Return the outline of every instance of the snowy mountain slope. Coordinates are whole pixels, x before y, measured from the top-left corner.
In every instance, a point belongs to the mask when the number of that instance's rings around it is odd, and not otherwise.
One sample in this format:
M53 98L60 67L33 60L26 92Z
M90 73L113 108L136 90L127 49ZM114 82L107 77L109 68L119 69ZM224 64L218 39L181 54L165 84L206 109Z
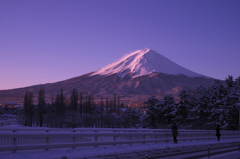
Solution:
M180 66L150 49L145 49L136 51L116 62L100 69L80 76L58 82L39 85L9 90L0 90L0 103L10 102L22 103L25 91L29 91L33 92L35 98L35 102L37 102L37 95L40 88L45 89L46 97L47 102L51 103L52 99L62 87L64 94L69 97L73 88L75 88L84 94L93 94L97 99L109 97L116 93L120 95L122 101L127 104L134 102L145 101L151 96L162 97L165 95L170 95L177 96L182 89L190 89L194 90L198 85L208 86L212 84L215 80L188 70Z
M189 77L200 77L203 75L198 74L187 69L171 61L165 57L150 49L145 49L141 50L138 50L134 52L131 53L118 61L104 67L96 71L94 71L92 75L104 75L117 74L122 78L128 74L131 74L133 78L136 77L150 74L155 72L160 73L164 73L174 75L178 75L180 74L185 75Z

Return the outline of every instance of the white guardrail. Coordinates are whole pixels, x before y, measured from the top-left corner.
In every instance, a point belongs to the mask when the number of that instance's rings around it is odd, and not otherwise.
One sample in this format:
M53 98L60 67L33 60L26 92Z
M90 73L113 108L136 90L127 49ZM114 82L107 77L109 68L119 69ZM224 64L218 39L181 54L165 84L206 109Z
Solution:
M18 150L27 150L44 149L46 150L54 148L70 148L90 146L111 145L124 144L149 143L156 143L160 142L164 143L169 142L173 142L171 130L167 129L128 129L96 128L81 128L71 129L49 128L23 128L25 127L16 129L12 128L0 128L0 151L10 151L15 152ZM178 141L208 140L217 140L215 130L179 130ZM240 138L240 131L225 131L221 130L221 139L227 139Z

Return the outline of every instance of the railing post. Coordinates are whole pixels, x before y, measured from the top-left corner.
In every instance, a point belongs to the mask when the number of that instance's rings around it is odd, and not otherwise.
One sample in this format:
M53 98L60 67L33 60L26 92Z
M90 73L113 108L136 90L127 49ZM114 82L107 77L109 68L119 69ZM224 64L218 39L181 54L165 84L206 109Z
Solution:
M17 138L15 137L13 137L12 143L14 146L14 150L13 148L12 153L15 153L17 150ZM14 133L18 130L13 130L13 134Z
M113 146L117 145L116 144L116 143L115 140L116 142L116 137L114 133L117 131L113 131L113 137L114 145Z

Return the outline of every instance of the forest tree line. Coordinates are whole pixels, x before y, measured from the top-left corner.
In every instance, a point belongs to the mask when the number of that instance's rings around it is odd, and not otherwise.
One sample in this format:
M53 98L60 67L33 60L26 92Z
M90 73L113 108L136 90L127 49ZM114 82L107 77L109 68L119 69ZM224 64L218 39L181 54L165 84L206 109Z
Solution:
M27 126L66 127L103 127L107 128L120 127L137 127L160 128L170 128L171 123L176 123L180 128L199 129L213 129L219 124L223 129L238 130L239 120L240 94L240 77L235 80L230 76L223 81L217 81L212 85L208 87L199 86L196 90L192 91L181 90L178 101L174 100L173 96L166 96L161 100L151 97L147 100L143 106L138 108L130 108L126 107L121 103L119 95L114 94L112 98L105 98L96 103L94 100L94 96L90 94L84 94L73 89L69 99L65 96L62 89L57 93L56 97L52 100L52 104L46 104L45 99L45 93L43 89L40 89L38 95L38 102L37 106L33 106L33 93L26 91L24 98L24 106L23 110L19 115L19 122L24 125Z
M240 77L234 80L232 76L228 76L224 81L218 81L216 80L214 84L208 87L199 86L196 90L192 91L181 91L179 96L180 98L178 102L175 102L172 96L166 96L160 101L152 97L146 102L147 106L147 115L146 119L149 127L154 128L158 128L169 127L170 124L175 123L181 127L179 128L202 129L214 129L218 124L222 129L235 130L239 129L239 120L240 98Z
M24 106L22 112L18 115L19 123L26 126L35 126L44 127L42 126L51 127L60 127L58 128L67 127L73 127L71 128L80 127L108 127L106 128L115 127L131 127L136 126L128 121L128 117L125 117L129 111L137 113L139 117L141 111L125 107L120 100L120 95L114 94L112 98L106 97L108 98L102 99L96 103L94 99L94 95L90 94L83 94L82 92L78 92L75 88L72 91L69 99L65 96L62 88L53 99L51 104L46 104L45 99L45 91L42 89L39 90L38 95L38 104L36 105L33 104L33 96L32 92L26 92L24 96Z

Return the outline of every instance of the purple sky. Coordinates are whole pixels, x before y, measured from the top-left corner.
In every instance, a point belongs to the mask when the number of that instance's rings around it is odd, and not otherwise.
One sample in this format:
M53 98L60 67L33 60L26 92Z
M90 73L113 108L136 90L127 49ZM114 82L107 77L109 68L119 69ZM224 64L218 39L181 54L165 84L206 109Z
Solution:
M240 0L234 0L125 0L32 0L0 0L0 89L8 89L53 82L63 80L90 72L100 68L117 60L130 52L147 47L154 50L182 66L198 73L215 78L224 79L229 75L236 77L240 76Z

